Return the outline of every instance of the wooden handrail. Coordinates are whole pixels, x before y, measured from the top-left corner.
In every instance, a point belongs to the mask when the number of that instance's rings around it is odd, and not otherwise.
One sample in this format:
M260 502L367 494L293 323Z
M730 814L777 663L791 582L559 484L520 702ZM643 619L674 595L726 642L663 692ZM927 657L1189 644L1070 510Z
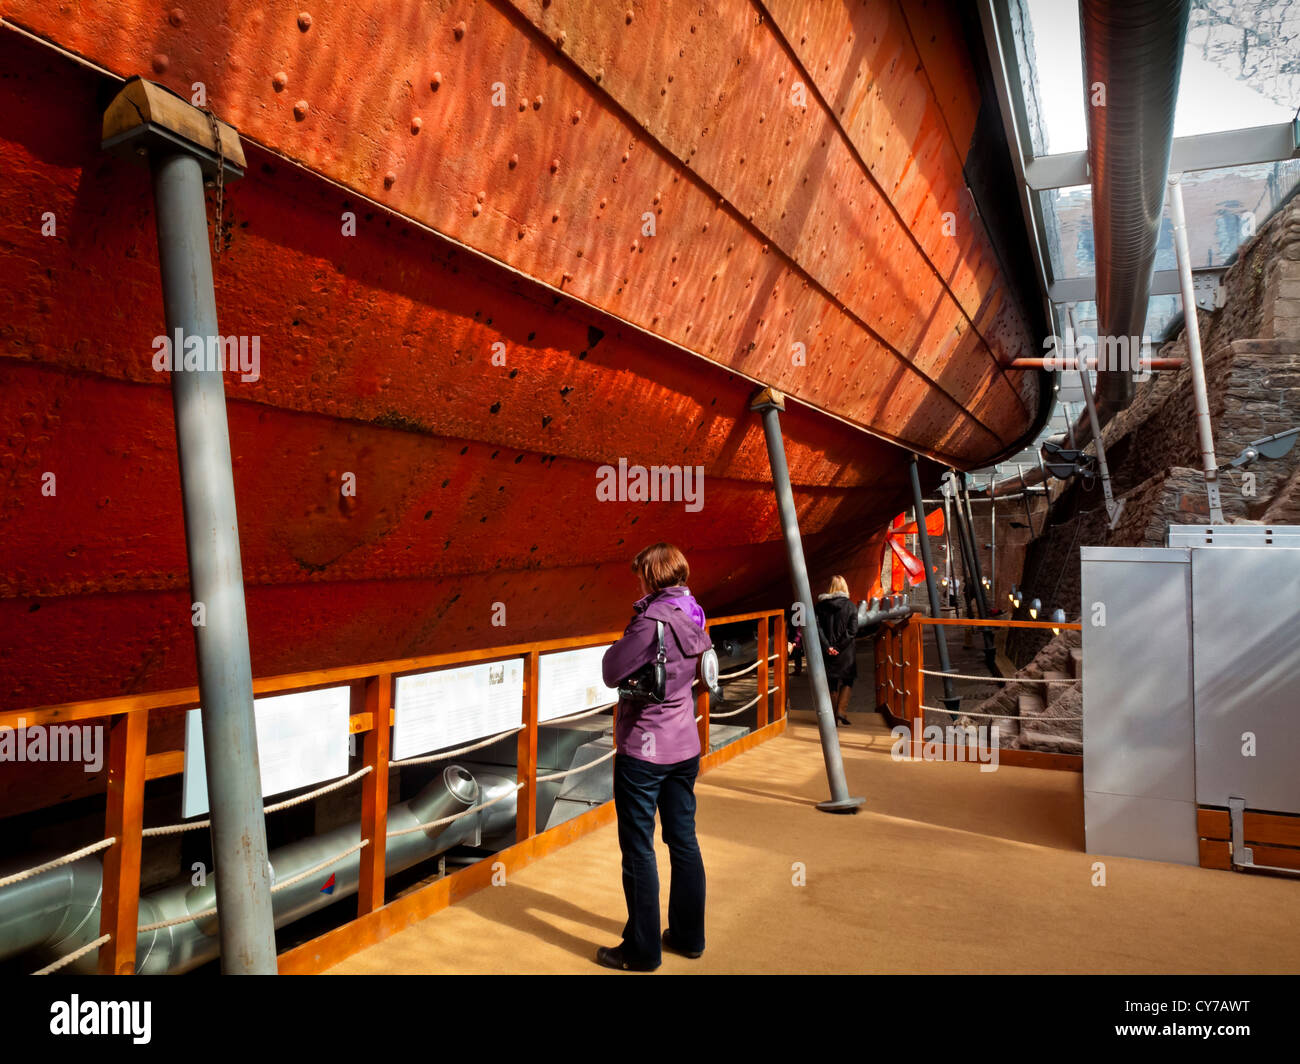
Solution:
M562 638L310 671L253 679L253 695L262 695L363 681L385 674L393 676L443 667L602 645L620 640L623 632L607 632L591 635ZM199 689L195 686L164 691L72 702L0 712L0 725L15 728L109 716L144 710L199 706ZM709 619L708 628L783 614L779 609Z
M948 618L938 618L914 614L909 619L923 625L938 625L1005 628L1050 629L1081 631L1082 625L1078 622L1029 621L1015 620Z

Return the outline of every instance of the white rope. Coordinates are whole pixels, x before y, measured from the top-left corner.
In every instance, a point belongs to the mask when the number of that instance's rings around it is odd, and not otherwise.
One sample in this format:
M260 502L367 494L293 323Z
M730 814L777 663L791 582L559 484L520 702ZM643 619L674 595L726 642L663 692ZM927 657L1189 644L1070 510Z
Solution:
M703 721L703 715L700 715L696 716L695 721L697 724Z
M770 662L775 661L779 657L779 653L774 653L769 656L767 660Z
M147 925L137 928L137 934L143 934L217 915L217 907L213 907L197 913Z
M554 718L539 722L539 726L548 726L575 721L606 711L618 705L618 702L612 702L598 707L575 714L558 718Z
M116 837L110 837L58 858L37 866L9 875L0 880L0 888L22 881L58 867L72 863L98 851L114 845L117 841Z
M722 719L736 715L756 705L761 696L755 696L752 700L736 709L725 713L717 713L711 714L711 720Z
M525 726L521 725L515 728L504 731L474 744L451 750L442 751L431 754L390 762L392 767L402 767L444 760L477 750L490 745L510 735L515 734L523 730Z
M489 807L515 794L524 787L524 782L518 782L512 791L507 791L497 797L479 805L474 806L455 814L432 821L396 831L387 833L386 838L392 838L427 830L450 823L465 816Z
M373 770L373 766L366 765L358 771L315 790L275 804L263 807L264 814L269 814L293 807L349 785ZM211 823L210 819L147 828L142 831L142 837L149 837L179 834L189 831L209 827Z
M348 785L373 770L373 766L367 765L355 773L315 790L264 808L264 813L272 813L298 805Z
M368 845L370 840L363 841L287 879L274 883L271 888L272 894L285 889L340 861ZM199 912L142 926L137 928L137 934L143 934L213 916L219 912L217 906Z
M717 677L719 681L727 680L739 677L745 675L754 670L758 667L759 662L757 660L745 668L731 673L721 674Z
M919 670L925 675L955 679L978 681L994 683L1032 683L1055 684L1070 684L1082 682L1079 678L1069 679L1034 678L1014 676L1010 677L1001 677L947 673L925 669Z
M560 779L570 775L583 772L612 758L617 751L611 750L609 753L585 765L560 772L551 774L537 778L537 783L547 782Z
M272 894L289 887L338 862L369 845L370 840L364 839L357 844L285 880L276 882L271 888Z
M33 973L36 976L49 975L94 950L98 949L112 938L111 934L105 934L75 951L60 958L51 964Z
M943 707L937 707L922 705L922 710L927 711L947 713L958 717L962 716L979 717L993 719L1005 719L1028 722L1083 721L1083 716L1018 716L1007 714L990 714L973 712L959 709L955 713Z

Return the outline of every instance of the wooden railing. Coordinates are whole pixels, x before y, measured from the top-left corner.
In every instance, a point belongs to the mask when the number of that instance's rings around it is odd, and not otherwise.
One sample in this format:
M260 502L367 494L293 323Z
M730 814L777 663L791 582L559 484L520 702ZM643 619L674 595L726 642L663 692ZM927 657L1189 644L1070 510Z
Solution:
M1025 628L1081 631L1081 624L1054 621L984 620L969 618L937 618L915 614L901 621L882 623L874 638L875 690L877 707L888 717L891 724L905 724L910 736L912 758L921 760L924 743L925 648L924 631L927 626L951 626L998 629ZM1009 749L999 749L1000 764L1082 771L1082 759L1079 755ZM956 752L945 747L945 756ZM988 677L989 683L997 682L995 677Z
M367 844L361 849L357 915L353 920L279 956L280 973L318 972L488 884L497 865L510 872L614 819L612 800L547 831L537 832L538 796L537 771L539 674L541 654L604 645L620 639L622 632L605 633L296 673L253 680L253 693L258 696L349 685L353 694L348 732L363 735L362 761L371 770L362 777L361 837ZM390 903L385 898L390 729L395 679L404 673L524 657L523 726L517 737L517 769L516 844ZM101 973L131 974L135 969L145 781L183 773L184 750L147 753L149 713L199 707L197 687L174 690L0 712L0 726L19 728L107 718L109 744L105 837L118 840L104 851L101 933L112 937L98 952ZM708 628L754 620L758 627L756 726L751 733L715 752L709 749L709 708L705 694L696 697L704 772L786 729L786 655L785 616L778 610L714 618ZM768 657L775 651L777 685L771 684Z

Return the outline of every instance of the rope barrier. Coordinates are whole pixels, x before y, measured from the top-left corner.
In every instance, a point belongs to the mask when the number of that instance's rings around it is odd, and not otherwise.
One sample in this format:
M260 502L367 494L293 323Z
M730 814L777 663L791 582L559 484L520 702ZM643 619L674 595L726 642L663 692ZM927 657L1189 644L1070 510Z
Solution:
M116 837L110 837L40 865L9 875L0 880L0 888L22 881L58 867L72 863L98 851L113 846L117 841Z
M456 749L390 762L390 766L397 767L427 763L449 759L490 745L510 735L518 733L524 729L524 724L515 728L504 731L476 743Z
M585 710L579 713L557 718L553 718L545 721L539 722L539 726L548 726L575 721L604 712L617 706L619 702L615 701L589 710Z
M964 680L970 680L994 683L1000 682L1005 683L1071 684L1081 682L1079 678L1071 679L1059 679L1019 677L999 677L950 673L925 669L920 669L924 675Z
M525 786L524 782L518 782L512 791L507 791L495 798L457 813L432 821L396 831L387 833L385 838L393 838L445 825L463 817L489 807L515 794Z
M611 750L608 754L604 755L600 758L580 767L570 769L537 778L537 783L547 782L560 779L573 774L584 772L614 757L616 750Z
M714 720L723 719L737 715L752 707L762 698L773 695L781 689L779 685L771 686L765 693L756 696L744 705L734 710L731 710L725 713L710 713L710 721ZM696 717L697 723L703 717Z
M743 669L730 673L718 675L719 682L740 677L754 670L758 667L759 662L757 660Z
M281 882L277 882L270 887L272 894L296 884L307 878L357 852L370 844L370 839L363 839L357 844L317 864Z
M51 964L33 973L36 976L49 975L92 951L97 949L111 940L112 936L106 933L98 938L75 951L60 958Z
M1023 722L1083 721L1083 716L1034 716L1024 717L1007 714L990 714L973 712L959 709L954 715L958 717L962 716L979 717L993 719L1005 719ZM922 705L922 710L952 714L952 711L945 708Z
M274 883L271 887L270 893L274 894L298 883L316 873L340 861L368 845L370 840L363 841L285 880ZM200 912L153 923L136 928L139 935L217 915L218 910L215 906Z
M284 810L306 802L331 792L345 787L373 770L373 766L367 765L356 772L317 789L278 803L264 807L263 811L264 815ZM141 833L142 837L152 837L179 834L189 831L209 827L211 823L210 819L146 828Z

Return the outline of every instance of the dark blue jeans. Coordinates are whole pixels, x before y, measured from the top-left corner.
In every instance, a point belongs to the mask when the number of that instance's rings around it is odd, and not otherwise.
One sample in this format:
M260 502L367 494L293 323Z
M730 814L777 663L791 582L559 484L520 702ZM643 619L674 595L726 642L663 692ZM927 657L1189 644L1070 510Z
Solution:
M637 965L658 966L661 961L659 878L653 844L656 807L661 815L663 839L669 850L671 867L668 925L677 946L688 951L704 950L705 872L695 833L695 799L693 787L699 770L699 756L675 764L659 765L619 753L614 760L614 796L622 861L622 877L628 912L621 945L625 959Z

